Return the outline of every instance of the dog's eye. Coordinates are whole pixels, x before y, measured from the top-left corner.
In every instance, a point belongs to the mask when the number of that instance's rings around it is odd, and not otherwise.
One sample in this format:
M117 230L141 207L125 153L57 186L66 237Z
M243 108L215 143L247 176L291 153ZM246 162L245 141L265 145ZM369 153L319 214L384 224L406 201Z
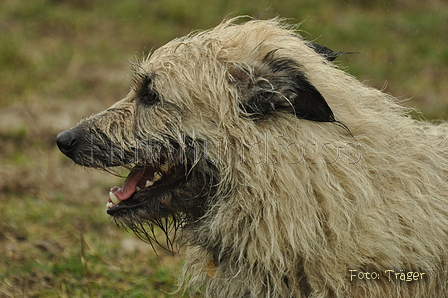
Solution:
M152 90L148 88L144 88L146 89L142 91L140 95L140 99L143 103L152 105L158 101L158 97L156 93Z

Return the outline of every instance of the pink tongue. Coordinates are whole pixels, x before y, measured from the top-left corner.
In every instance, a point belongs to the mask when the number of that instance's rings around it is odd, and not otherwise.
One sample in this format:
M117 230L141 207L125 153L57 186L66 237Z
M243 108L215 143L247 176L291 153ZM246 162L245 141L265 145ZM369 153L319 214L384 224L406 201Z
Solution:
M144 170L142 171L131 171L125 181L121 189L120 187L116 186L111 189L111 192L121 201L127 200L135 191L138 183L142 177L145 172Z

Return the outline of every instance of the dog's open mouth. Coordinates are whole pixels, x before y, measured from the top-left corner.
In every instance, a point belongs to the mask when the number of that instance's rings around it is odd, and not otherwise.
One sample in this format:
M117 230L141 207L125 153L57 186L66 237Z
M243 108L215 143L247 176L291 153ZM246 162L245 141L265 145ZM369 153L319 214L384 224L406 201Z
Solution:
M154 165L147 164L143 165L137 165L132 168L122 187L114 186L109 193L109 198L106 207L108 208L107 213L110 215L117 215L117 212L124 209L130 209L137 208L145 203L146 200L154 199L159 195L167 191L171 188L178 186L185 178L184 167L172 164L168 164Z

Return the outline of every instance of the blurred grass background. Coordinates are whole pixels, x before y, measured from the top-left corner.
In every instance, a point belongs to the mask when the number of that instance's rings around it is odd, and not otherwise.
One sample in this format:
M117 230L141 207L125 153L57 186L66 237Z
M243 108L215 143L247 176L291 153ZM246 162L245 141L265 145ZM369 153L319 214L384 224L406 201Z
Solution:
M0 288L0 297L169 297L175 286L182 258L159 250L157 256L151 247L125 231L118 229L104 212L110 186L122 184L119 179L106 174L77 167L57 150L54 140L57 133L70 127L82 117L102 110L124 96L131 85L129 62L176 37L197 29L207 29L216 25L225 17L243 14L255 16L264 11L262 19L278 15L296 23L303 22L300 28L304 36L336 51L355 51L363 54L338 57L337 63L368 85L384 89L401 99L410 99L404 104L420 109L428 119L446 119L448 114L448 3L444 0L415 1L411 0L344 0L294 1L250 0L149 0L96 0L45 0L41 1L3 0L0 4Z

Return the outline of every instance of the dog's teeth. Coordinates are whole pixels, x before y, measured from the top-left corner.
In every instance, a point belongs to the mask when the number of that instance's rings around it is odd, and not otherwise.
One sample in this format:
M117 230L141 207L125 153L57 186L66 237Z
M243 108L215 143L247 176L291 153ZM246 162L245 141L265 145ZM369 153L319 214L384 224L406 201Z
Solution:
M109 201L106 205L107 208L109 209L113 207L114 205L115 207L114 203L110 202Z
M160 172L156 172L155 171L153 180L154 182L159 180L162 179L162 174Z
M120 201L112 191L109 193L109 196L111 200L114 204L116 204L120 203Z
M136 190L139 191L142 189L138 186L136 186Z
M169 168L169 165L167 164L163 164L160 166L160 170L164 172L167 172Z
M145 184L145 188L151 187L154 183L153 181L147 180Z

